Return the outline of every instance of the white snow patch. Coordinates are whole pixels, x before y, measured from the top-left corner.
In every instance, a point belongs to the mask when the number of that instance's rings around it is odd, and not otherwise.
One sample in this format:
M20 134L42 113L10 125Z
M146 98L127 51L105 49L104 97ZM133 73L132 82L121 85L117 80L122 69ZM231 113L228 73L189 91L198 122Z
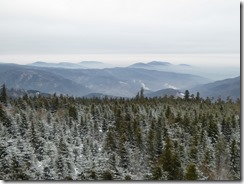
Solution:
M177 92L177 97L184 98L185 94L181 92L179 92L178 94Z
M79 173L77 167L74 168L75 173L76 177Z
M147 88L146 85L142 82L140 80L141 86L142 84L143 89L148 90L149 90L148 86Z
M185 96L185 94L181 92L180 93L181 96Z
M167 83L166 84L165 82L164 87L169 88L176 89L174 90L178 89L178 88L174 86Z
M127 83L122 81L119 81L120 84L123 84L127 85Z

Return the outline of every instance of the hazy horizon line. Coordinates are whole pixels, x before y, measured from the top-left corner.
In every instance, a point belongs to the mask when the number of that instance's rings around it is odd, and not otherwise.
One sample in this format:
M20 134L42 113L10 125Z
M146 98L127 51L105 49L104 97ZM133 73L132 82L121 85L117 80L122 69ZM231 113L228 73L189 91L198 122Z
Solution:
M216 65L227 66L233 66L240 67L240 53L213 53L207 54L199 53L187 54L189 53L169 54L170 53L162 54L130 54L132 53L126 54L102 54L0 54L0 63L12 63L24 65L29 64L40 61L50 63L60 63L64 62L77 64L83 61L96 61L117 66L125 66L130 64L139 63L137 62L147 63L153 61L157 61L168 62L172 64L186 64L199 66L212 66Z

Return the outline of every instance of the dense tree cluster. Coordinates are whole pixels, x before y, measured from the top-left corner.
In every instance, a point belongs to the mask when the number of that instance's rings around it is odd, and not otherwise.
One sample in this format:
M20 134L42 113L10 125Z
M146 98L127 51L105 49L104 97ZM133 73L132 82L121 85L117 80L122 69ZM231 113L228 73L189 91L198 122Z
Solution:
M106 98L102 99L95 98L91 99L77 98L55 94L49 97L26 97L14 99L4 97L0 104L0 177L4 180L128 180L240 180L240 101L233 102L230 100L226 102L220 99L214 102L208 99L200 99L199 93L196 98L187 96L187 99L168 97L148 99L143 97L143 90L135 99L110 99Z

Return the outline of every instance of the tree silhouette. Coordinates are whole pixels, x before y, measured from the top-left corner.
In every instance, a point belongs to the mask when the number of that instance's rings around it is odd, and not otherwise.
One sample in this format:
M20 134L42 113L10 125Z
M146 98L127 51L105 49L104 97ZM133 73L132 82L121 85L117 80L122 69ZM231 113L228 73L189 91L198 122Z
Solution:
M1 88L0 98L0 102L1 102L5 105L7 105L7 96L6 87L4 83Z
M189 100L190 94L188 90L185 90L185 94L184 98L187 102Z

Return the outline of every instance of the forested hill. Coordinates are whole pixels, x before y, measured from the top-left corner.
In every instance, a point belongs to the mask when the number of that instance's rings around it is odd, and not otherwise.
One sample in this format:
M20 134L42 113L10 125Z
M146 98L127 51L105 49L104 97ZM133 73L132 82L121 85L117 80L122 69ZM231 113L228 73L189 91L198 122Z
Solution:
M0 101L0 177L4 180L123 180L233 180L240 179L240 101L234 102L230 101L226 102L220 100L215 102L209 100L191 99L156 98L146 99L141 95L133 99L117 99L99 98L87 99L52 95L47 97L39 96L10 99L1 91Z
M237 100L235 99L240 98L240 89L241 85L240 80L240 76L237 76L239 77L224 79L225 80L215 81L215 82L197 86L191 89L191 93L192 91L193 93L199 91L203 97L212 97L216 99L220 98L224 100L230 98L232 98L232 100Z

